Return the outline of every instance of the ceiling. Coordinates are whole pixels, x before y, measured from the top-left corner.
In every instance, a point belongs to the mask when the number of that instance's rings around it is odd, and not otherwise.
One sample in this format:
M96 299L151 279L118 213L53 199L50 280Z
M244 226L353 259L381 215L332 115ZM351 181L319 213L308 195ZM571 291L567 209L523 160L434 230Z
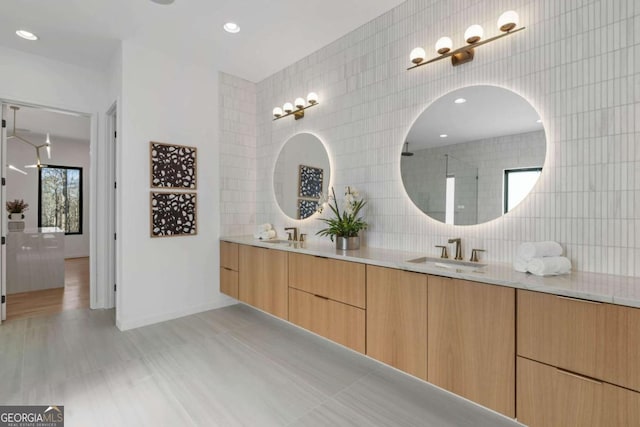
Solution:
M45 109L20 106L20 110L16 111L16 123L17 121L16 133L37 145L39 145L45 142L46 134L49 133L52 144L55 145L56 140L62 139L89 143L90 139L90 131L91 123L90 118L66 113L55 112ZM14 127L13 110L7 108L7 134L12 134Z
M0 18L0 45L99 70L105 69L121 41L139 36L168 51L186 54L218 69L255 82L265 78L337 39L400 4L404 0L325 0L321 1L277 0L176 0L173 5L161 5L145 0L4 0ZM14 34L17 29L25 29L38 35L40 40L32 42L20 39ZM238 22L242 30L237 34L228 34L221 28L226 21Z
M406 139L409 143L409 151L455 144L500 136L516 134L540 130L544 130L542 123L536 122L541 118L533 107L521 96L509 90L493 86L469 86L449 93L438 99L425 110L418 118L411 129ZM460 97L468 101L460 104L453 102ZM441 138L440 134L447 134L447 138Z

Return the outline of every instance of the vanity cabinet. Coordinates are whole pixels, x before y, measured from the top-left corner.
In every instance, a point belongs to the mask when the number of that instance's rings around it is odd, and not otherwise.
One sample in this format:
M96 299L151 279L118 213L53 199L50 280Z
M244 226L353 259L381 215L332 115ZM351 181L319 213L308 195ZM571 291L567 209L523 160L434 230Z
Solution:
M427 317L428 381L450 391L510 417L515 417L515 289L435 276L428 276Z
M290 253L288 266L289 294L289 321L323 336L360 352L365 353L365 343L366 317L365 312L366 302L365 265L315 256Z
M427 381L427 275L394 269L378 267L369 265L366 269L366 311L367 337L366 354L375 359Z
M640 425L640 336L640 309L523 290L517 290L518 314L518 378L518 419L531 426L614 426Z
M230 296L238 300L238 287L239 275L238 270L239 244L222 241L220 243L220 292Z
M239 245L239 274L238 299L246 303L283 319L288 319L287 256L287 252L245 245Z

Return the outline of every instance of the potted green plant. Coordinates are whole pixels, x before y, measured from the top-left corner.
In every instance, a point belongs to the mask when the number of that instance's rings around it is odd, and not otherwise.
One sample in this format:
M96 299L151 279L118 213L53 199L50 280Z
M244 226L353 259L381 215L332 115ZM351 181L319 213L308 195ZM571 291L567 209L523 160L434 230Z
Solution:
M335 238L337 249L344 250L360 249L360 231L366 229L368 225L360 214L367 202L361 198L359 192L353 187L347 186L345 189L345 197L341 211L332 186L330 196L321 198L319 205L318 212L322 213L326 204L329 207L335 216L330 218L320 218L320 220L326 223L327 227L317 232L316 235L329 236L332 242Z
M23 199L15 199L12 201L6 201L6 208L9 214L9 218L14 221L19 220L24 220L24 212L28 210L29 206Z

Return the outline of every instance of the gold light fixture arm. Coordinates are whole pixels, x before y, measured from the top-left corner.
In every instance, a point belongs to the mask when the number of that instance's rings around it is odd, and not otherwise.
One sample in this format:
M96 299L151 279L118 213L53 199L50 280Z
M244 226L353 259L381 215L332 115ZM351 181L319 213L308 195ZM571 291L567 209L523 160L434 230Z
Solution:
M527 27L522 27L508 31L488 39L464 46L426 61L421 62L406 69L410 70L450 57L452 58L452 65L456 66L471 61L473 58L475 48L499 39L516 33L525 29Z
M304 110L308 109L320 104L317 102L308 105L302 108L298 108L295 110L288 113L282 115L273 119L273 121L279 120L286 117L293 115L296 121L304 117Z
M32 142L17 134L16 128L17 128L16 124L17 122L16 118L16 114L20 107L16 106L9 106L13 111L13 129L11 135L7 136L7 140L8 139L14 138L19 141L27 144L34 148L36 152L36 156L37 162L35 166L39 168L45 166L41 163L40 152L41 148L49 147L50 145L49 139L47 133L47 140L45 143L38 145ZM17 170L22 173L26 173L20 170Z

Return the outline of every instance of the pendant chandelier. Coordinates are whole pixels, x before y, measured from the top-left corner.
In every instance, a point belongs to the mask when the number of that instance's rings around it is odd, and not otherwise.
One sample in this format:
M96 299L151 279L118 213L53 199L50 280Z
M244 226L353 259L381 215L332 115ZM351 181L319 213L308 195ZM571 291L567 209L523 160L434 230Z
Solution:
M23 166L26 168L38 168L47 167L47 165L42 163L41 160L40 150L45 148L49 161L51 158L51 142L49 133L46 134L46 137L44 142L40 144L30 141L22 136L18 135L16 121L17 112L21 108L17 106L12 106L8 107L13 111L13 128L11 133L6 139L15 139L29 145L35 149L36 153L36 163ZM8 165L9 169L19 172L26 175L26 172L10 164Z

